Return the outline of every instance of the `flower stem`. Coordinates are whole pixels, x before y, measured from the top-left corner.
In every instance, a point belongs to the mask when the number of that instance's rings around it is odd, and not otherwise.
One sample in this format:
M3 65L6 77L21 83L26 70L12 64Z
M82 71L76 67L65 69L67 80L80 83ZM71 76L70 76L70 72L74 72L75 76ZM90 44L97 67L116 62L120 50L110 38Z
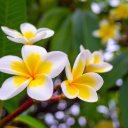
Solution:
M49 100L45 101L37 101L30 98L21 106L15 111L6 117L0 122L0 126L3 126L11 121L16 117L26 110L30 107L35 103L44 102L56 101L60 101L60 100L65 98L66 97L62 94L58 95L56 95L50 98Z
M15 111L6 117L0 122L0 126L3 126L12 120L26 110L35 103L33 101L30 97L26 102Z
M54 88L53 93L55 93L60 87L61 83L57 84Z

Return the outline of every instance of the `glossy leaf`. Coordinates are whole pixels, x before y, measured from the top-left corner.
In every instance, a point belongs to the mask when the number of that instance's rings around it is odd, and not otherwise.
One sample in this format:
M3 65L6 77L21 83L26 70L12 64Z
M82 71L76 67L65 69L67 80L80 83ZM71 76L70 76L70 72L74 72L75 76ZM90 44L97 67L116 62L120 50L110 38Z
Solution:
M113 65L113 69L110 71L106 73L102 74L101 74L103 78L104 82L104 83L101 89L100 88L100 92L102 92L113 86L119 78L121 78L127 73L128 69L127 65L128 63L128 55L127 53L123 53L115 57L115 59L110 63Z
M127 100L128 92L128 77L126 77L126 79L124 81L123 85L121 87L119 95L120 93L120 104L122 111L122 115L123 113L122 119L124 127L125 128L127 128L128 124L128 98Z
M0 26L6 26L13 29L19 30L20 26L21 23L26 22L26 1L24 0L16 0L18 1L12 0L0 0ZM1 43L0 50L0 57L2 57L6 55L21 55L21 47L24 45L17 43L13 42L7 39L7 36L1 29L0 27L0 45ZM18 106L18 102L17 103L15 98L14 103L13 100L7 101L4 102L4 108L5 108L10 112L11 112L17 108ZM10 77L10 75L7 75L3 73L0 73L0 87L6 78ZM18 101L19 101L19 99L17 100ZM14 106L16 106L17 104L17 107Z
M20 115L22 116L18 116L15 120L16 121L18 121L26 124L31 127L36 128L45 128L47 127L43 124L44 123L30 116L24 115Z
M59 9L55 9L49 12L48 12L44 15L42 17L38 23L37 27L39 28L43 27L46 28L44 27L51 29L55 31L55 35L58 29L59 27L60 29L61 24L70 13L71 12L67 9L61 8L57 8ZM45 40L38 41L40 42L38 44L42 46L45 46L46 42L48 42L49 39L45 39Z
M72 23L73 29L72 27L73 35L73 40L77 54L79 53L79 48L81 44L87 49L89 49L91 51L99 50L100 48L100 40L92 36L92 32L97 29L98 29L98 22L96 16L90 12L86 11L83 11L79 9L77 9L74 13L72 19Z

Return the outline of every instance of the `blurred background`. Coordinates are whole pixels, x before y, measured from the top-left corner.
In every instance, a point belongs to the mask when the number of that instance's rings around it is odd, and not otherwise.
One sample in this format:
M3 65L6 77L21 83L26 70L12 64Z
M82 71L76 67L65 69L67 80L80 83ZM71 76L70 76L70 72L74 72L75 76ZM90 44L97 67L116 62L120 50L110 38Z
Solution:
M28 22L34 25L38 28L45 27L54 30L55 32L54 36L40 41L35 44L41 46L45 47L49 51L62 51L68 54L71 65L73 64L76 57L79 54L80 50L79 48L82 43L85 49L89 49L91 52L100 50L104 56L104 60L110 62L114 67L112 71L105 73L100 74L104 80L104 85L98 92L99 101L95 103L89 103L78 100L80 99L68 100L68 99L57 102L53 102L47 103L48 102L41 103L34 105L29 109L23 113L13 121L10 125L23 128L128 128L128 52L128 19L115 19L110 15L110 11L117 8L121 4L128 5L128 0L16 0L0 0L0 26L8 26L9 28L16 29L20 31L20 23ZM94 37L92 33L95 30L100 29L100 22L105 19L114 24L118 23L120 27L120 37L117 41L113 38L108 38L104 44L101 40L101 38ZM9 100L5 101L0 101L0 112L1 118L3 118L14 111L29 98L27 94L25 89L24 91L15 97ZM22 44L19 44L9 41L4 33L0 29L0 57L3 57L5 55L16 55L21 56L21 50ZM66 79L64 71L61 75L53 79L55 85ZM0 87L5 79L11 75L0 73ZM61 93L61 89L59 89L54 95Z

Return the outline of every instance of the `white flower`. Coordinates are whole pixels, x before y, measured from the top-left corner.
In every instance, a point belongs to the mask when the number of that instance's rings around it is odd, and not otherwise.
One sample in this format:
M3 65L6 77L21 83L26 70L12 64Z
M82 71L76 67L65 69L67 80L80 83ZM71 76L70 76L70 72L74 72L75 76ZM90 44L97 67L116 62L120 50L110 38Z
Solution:
M110 64L106 62L104 62L102 53L98 51L96 51L92 53L88 50L87 49L83 49L85 48L81 45L80 47L80 51L85 53L86 57L86 63L84 73L93 72L101 73L110 71L111 69L112 71L113 66Z
M8 35L7 38L12 41L17 43L21 43L29 45L31 45L36 42L42 39L44 39L50 37L54 34L54 31L47 28L43 28L35 29L37 28L33 25L29 23L24 23L20 25L21 33L17 31L4 26L1 27L1 28L5 34L6 33Z
M41 100L42 101L47 100L52 96L53 92L53 83L51 78L53 78L60 74L61 72L64 68L66 64L67 60L67 56L65 53L57 51L47 53L47 51L43 48L38 46L30 45L24 45L22 49L22 59L16 56L11 56L11 55L3 57L0 60L0 71L6 73L16 75L9 78L4 82L0 90L0 99L2 100L6 100L11 98L18 94L27 87L27 92L30 97L37 100Z
M61 87L64 94L64 95L70 99L73 99L77 97L83 101L94 102L98 100L98 97L96 91L100 89L103 84L103 80L101 76L96 73L87 73L83 74L86 62L85 52L81 52L77 57L74 64L72 71L71 70L70 64L68 61L65 68L66 74L68 80L62 82Z

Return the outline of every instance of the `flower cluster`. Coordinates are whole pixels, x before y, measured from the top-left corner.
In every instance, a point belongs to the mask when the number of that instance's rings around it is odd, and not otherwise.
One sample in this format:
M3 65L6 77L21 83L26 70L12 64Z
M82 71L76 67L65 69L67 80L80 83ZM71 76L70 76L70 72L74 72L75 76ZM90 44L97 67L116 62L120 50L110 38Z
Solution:
M128 18L128 6L127 2L126 4L121 4L123 3L119 4L115 9L110 10L108 18L101 20L100 24L99 25L100 29L99 27L99 30L96 30L91 34L96 37L101 38L101 41L104 45L108 40L108 39L112 38L117 41L120 41L121 37L121 36L120 32L121 28L122 25L122 29L127 36L127 30L123 27L125 26L125 22L123 22L123 20L127 20Z
M22 48L21 52L22 58L15 56L10 55L0 58L0 71L6 73L14 75L6 80L5 81L0 89L0 100L6 100L15 96L27 87L27 92L29 96L33 99L40 101L44 101L50 99L53 93L53 83L52 79L60 74L65 67L66 75L68 80L62 82L61 85L62 90L65 96L71 99L78 97L82 100L90 102L94 102L98 99L96 91L100 89L103 84L103 80L101 76L97 73L110 71L113 66L103 61L103 57L101 53L97 51L92 54L89 50L85 50L81 45L81 51L77 57L74 64L72 71L71 72L71 67L67 56L65 53L58 51L48 52L43 48L39 46L33 45L32 44L41 39L43 39L51 36L55 33L51 30L46 28L41 28L37 30L34 26L28 23L23 23L25 24L21 24L21 28L22 34L14 30L10 29L6 27L2 27L2 29L8 36L7 38L14 42L26 44Z
M120 26L120 25L116 23L114 24L109 23L109 21L108 21L104 19L104 20L101 21L99 25L100 27L100 29L99 30L95 30L93 33L93 36L98 37L102 38L101 39L101 41L103 44L106 43L109 38L114 38L112 39L118 40L120 37L120 32L119 34Z
M111 15L117 20L123 19L127 19L128 17L128 4L119 4L117 8L110 11L110 15Z

